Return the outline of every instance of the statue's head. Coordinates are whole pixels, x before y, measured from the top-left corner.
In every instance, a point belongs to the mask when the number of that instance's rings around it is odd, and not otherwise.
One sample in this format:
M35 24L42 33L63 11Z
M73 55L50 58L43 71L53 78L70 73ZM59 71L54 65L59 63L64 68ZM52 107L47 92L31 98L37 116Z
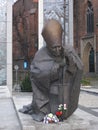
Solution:
M51 19L53 20L48 20L44 26L42 31L42 35L46 43L47 48L48 48L53 55L58 56L61 54L62 46L62 34L63 30L61 25L57 20Z

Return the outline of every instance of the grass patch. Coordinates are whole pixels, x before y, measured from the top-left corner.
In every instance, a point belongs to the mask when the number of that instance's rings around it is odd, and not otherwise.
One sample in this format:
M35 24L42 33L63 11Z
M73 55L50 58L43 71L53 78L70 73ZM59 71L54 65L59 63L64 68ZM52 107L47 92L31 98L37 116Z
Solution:
M82 78L81 83L83 86L87 86L91 85L90 79L88 78Z

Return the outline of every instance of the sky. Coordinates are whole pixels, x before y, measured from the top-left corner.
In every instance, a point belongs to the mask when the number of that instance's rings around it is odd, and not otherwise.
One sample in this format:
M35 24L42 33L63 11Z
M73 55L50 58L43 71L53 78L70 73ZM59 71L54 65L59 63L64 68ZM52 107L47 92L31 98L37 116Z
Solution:
M15 3L17 0L14 0Z

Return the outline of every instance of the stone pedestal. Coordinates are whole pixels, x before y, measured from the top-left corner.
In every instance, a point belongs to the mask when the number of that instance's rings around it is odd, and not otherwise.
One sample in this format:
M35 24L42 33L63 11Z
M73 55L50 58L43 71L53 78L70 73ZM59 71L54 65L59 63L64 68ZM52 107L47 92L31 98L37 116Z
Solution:
M78 114L79 116L79 111L78 108L74 114L73 114L68 118L62 122L50 124L45 124L42 122L38 122L34 121L30 115L25 114L18 112L19 109L23 107L24 104L29 104L31 101L32 97L32 93L20 93L17 95L13 95L14 104L16 109L17 114L19 118L21 126L23 130L55 130L53 129L58 130L89 130L90 124L88 120L84 120L86 119L83 117L79 117Z

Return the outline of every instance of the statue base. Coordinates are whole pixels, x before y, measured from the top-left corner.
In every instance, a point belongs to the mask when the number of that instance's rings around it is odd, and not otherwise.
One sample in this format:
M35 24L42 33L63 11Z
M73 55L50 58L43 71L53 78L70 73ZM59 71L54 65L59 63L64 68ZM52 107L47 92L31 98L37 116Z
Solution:
M42 122L38 122L34 121L30 115L21 113L18 110L25 104L29 104L31 102L32 98L32 93L23 93L19 92L21 93L13 94L13 99L17 114L18 117L22 128L24 130L54 130L54 129L58 130L62 129L60 130L77 130L75 129L84 130L89 130L90 126L90 122L89 121L85 119L85 115L81 116L79 116L79 114L80 112L81 114L80 109L78 109L68 118L62 122L56 123L45 124ZM83 114L83 111L82 112Z

